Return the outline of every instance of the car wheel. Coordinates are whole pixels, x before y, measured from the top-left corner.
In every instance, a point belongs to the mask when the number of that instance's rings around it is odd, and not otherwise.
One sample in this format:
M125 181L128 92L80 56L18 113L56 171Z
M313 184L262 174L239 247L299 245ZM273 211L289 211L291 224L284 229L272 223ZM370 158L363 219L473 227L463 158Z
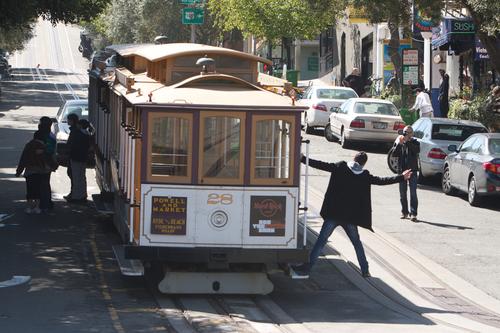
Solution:
M342 129L341 133L340 142L342 148L346 149L350 147L350 143L345 137L345 131Z
M480 198L477 193L476 186L476 181L474 176L473 175L469 181L468 192L468 200L470 205L473 206L477 206L480 202Z
M442 190L445 194L450 195L454 194L455 190L452 186L451 183L450 170L448 166L446 166L444 170L443 176L442 179Z
M324 134L327 141L332 142L338 141L337 137L332 132L330 124L327 124L324 131Z
M392 172L397 174L398 172L398 170L399 158L394 156L394 148L391 148L388 153L387 158L387 163L389 168Z

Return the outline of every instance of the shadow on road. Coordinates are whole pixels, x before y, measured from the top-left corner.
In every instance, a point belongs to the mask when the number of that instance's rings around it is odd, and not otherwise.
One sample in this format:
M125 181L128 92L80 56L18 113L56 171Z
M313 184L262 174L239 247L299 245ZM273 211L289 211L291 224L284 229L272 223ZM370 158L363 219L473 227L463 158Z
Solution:
M431 225L438 227L446 228L450 229L465 230L474 230L474 228L470 227L461 226L457 225L447 224L432 222L418 219L416 223L423 223Z

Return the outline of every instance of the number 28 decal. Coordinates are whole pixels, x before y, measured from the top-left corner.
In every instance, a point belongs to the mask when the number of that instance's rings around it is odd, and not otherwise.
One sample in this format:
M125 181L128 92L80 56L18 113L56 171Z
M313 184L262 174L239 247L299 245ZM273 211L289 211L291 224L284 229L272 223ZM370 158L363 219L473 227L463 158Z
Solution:
M229 205L233 203L233 198L232 194L225 194L209 193L208 196L207 200L207 204L212 205L222 204L223 205Z

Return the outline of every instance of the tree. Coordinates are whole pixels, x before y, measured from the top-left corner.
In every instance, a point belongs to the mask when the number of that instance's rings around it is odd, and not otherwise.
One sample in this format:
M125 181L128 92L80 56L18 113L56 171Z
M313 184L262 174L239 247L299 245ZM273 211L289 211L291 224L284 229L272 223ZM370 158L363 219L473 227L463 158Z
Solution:
M497 0L456 0L458 4L467 9L472 19L476 26L477 32L475 32L487 50L490 59L496 72L500 74L500 50L498 46L499 44L500 30L500 2Z
M214 16L216 25L224 31L231 31L235 29L242 31L244 35L253 35L258 38L264 38L271 41L283 38L296 38L313 39L342 13L345 8L345 1L322 0L208 0L208 7Z
M54 24L58 22L69 23L76 23L82 20L90 20L101 12L106 6L109 0L74 0L70 1L60 0L21 0L2 0L0 3L0 30L4 36L1 41L3 46L12 50L21 48L23 43L32 36L28 33L28 27L32 27L38 17L48 20Z

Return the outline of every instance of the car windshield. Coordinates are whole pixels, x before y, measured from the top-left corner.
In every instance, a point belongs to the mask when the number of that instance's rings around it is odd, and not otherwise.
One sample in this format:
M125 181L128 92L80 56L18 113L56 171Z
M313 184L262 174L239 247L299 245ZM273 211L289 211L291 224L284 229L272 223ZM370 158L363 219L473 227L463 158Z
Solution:
M344 100L357 97L357 96L354 91L349 90L345 89L317 89L316 94L317 98L324 99L342 99Z
M432 139L440 140L457 141L464 141L473 134L478 133L485 133L486 129L482 127L475 126L471 126L459 124L433 124L432 129Z
M400 114L394 105L385 103L369 102L357 102L354 108L354 112L358 114L384 115L397 116Z
M489 142L489 150L491 154L500 154L500 139L490 139Z
M88 120L88 115L89 113L88 108L88 104L73 104L71 105L67 105L65 108L63 116L63 121L67 121L67 116L72 113L76 114L77 115L79 119L84 119Z

